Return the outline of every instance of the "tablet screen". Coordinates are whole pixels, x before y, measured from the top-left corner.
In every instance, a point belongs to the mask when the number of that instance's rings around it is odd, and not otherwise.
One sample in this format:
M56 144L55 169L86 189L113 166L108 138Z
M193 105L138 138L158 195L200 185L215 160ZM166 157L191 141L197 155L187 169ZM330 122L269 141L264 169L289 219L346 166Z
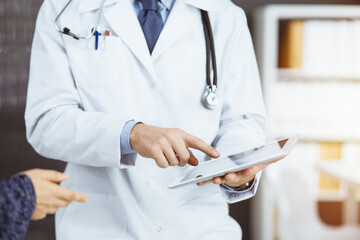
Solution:
M228 157L238 165L265 158L271 156L273 156L279 153L288 140L289 139L285 139L280 141L279 141L269 144L263 146L252 150L241 153L234 155Z
M268 158L274 156L281 154L281 150L288 140L287 138L283 140L279 141L265 145L264 146L247 151L234 155L225 158L217 159L213 159L202 163L195 167L190 171L186 175L182 180L183 181L191 180L191 179L209 176L218 172L221 172L227 169L231 169L244 164L252 162L254 163L259 162L259 163Z

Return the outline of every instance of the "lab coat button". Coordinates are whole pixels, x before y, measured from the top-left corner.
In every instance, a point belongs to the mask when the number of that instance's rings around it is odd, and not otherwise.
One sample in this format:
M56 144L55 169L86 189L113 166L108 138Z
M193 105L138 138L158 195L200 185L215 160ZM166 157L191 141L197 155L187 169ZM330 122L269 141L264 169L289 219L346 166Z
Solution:
M150 86L151 89L154 89L155 88L155 84L151 83Z
M158 227L157 231L160 233L162 230L162 228L160 227Z
M149 186L152 184L148 181L146 181L146 184Z

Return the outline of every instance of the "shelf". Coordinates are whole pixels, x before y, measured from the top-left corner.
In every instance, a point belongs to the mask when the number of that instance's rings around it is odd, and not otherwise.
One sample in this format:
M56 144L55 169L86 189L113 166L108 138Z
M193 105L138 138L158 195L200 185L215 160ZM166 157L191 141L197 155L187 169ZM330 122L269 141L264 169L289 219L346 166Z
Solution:
M341 202L346 200L347 196L344 194L339 193L339 191L324 190L320 190L318 194L318 198L317 199L318 201L331 202Z
M284 25L280 25L289 20L335 20L360 19L360 5L325 5L271 4L258 9L253 20L255 28L253 37L264 91L264 97L268 114L269 124L268 139L286 137L296 134L300 134L300 142L293 152L293 158L305 162L293 163L296 168L299 163L305 168L309 167L321 152L317 142L350 142L354 144L360 141L360 128L357 127L360 120L360 113L357 109L357 104L360 100L360 72L355 68L345 72L345 67L335 72L335 68L331 68L321 71L325 64L313 65L304 65L304 57L301 66L305 69L279 69L279 42ZM257 239L271 240L273 235L274 221L272 213L267 204L273 193L272 189L261 188L259 196L255 200L255 208L254 220L256 227L253 232ZM315 201L334 202L343 202L344 220L349 222L353 221L349 208L349 192L348 185L344 181L340 181L340 190L316 190ZM355 196L355 202L360 200L360 194ZM288 181L283 177L282 181Z
M278 72L278 77L279 81L305 81L303 82L312 81L310 82L317 81L325 82L340 81L359 82L360 84L360 74L358 75L334 74L329 74L313 73L309 72L299 69L279 69Z
M339 161L334 162L324 161L320 161L316 163L316 168L317 170L326 174L336 179L348 183L346 184L351 184L355 186L360 186L360 176L359 174L360 164L354 163L347 163Z
M322 5L314 4L310 5L304 4L274 4L270 5L267 5L262 8L259 8L257 12L260 13L265 17L269 19L308 19L306 18L315 19L359 19L360 7L357 5Z
M300 137L299 142L360 142L360 135L358 134L349 134L351 133L345 134L344 133L338 134L328 134L312 132L303 132L299 131L299 132L288 130L290 131L288 131L281 129L277 130L273 128L270 132L269 136L271 136L271 138L279 138L288 137L294 135L299 135Z
M321 189L318 193L317 201L332 202L343 202L347 200L347 194L343 193L340 193L340 191L322 190ZM360 197L358 194L356 197L356 201L360 202Z

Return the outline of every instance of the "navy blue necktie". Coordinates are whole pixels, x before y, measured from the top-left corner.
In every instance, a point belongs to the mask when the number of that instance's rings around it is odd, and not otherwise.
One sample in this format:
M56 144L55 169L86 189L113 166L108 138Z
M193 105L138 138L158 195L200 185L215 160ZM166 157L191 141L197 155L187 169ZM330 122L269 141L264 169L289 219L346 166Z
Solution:
M161 15L159 11L158 2L158 0L141 0L143 8L143 9L139 14L138 18L144 33L150 53L152 53L154 47L162 30L163 26L163 23Z

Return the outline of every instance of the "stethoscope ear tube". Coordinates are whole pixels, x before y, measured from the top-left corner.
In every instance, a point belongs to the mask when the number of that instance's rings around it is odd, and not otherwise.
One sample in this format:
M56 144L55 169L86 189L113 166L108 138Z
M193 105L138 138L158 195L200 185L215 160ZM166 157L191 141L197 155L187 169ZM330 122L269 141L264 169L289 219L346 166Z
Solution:
M84 39L88 39L92 37L95 33L97 30L98 25L100 21L100 17L102 16L103 8L104 8L105 0L102 0L100 4L99 9L94 27L93 27L91 32L89 35L85 36L81 36L77 34L71 32L70 28L66 27L65 26L62 30L58 25L58 22L62 15L71 3L74 0L69 0L60 12L55 19L54 24L55 29L60 33L70 36L77 40Z
M201 10L202 19L206 44L206 67L207 75L206 77L208 86L213 89L213 86L217 87L217 65L214 39L211 25L209 17L208 12ZM211 84L210 67L210 53L211 55L211 60L213 71L213 80Z
M207 23L205 19L205 17L207 14L208 13L202 10L201 9L201 14L204 32L205 41L206 49L206 82L208 87L210 88L212 84L211 80L210 71L210 54L211 49L210 40L208 29L206 25L207 25Z

